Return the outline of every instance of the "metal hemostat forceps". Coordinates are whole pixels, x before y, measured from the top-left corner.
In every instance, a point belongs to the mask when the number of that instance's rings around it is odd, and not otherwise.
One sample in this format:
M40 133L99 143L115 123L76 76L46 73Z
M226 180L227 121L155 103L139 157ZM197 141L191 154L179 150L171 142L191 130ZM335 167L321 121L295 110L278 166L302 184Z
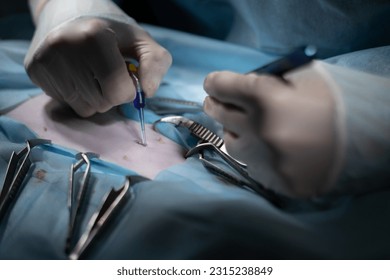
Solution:
M239 165L246 168L246 164L239 161L230 156L227 152L223 139L207 128L200 124L194 121L184 117L180 116L167 116L169 117L164 117L160 119L153 124L154 129L157 131L156 126L159 122L171 123L177 126L182 126L188 128L191 133L195 136L202 140L202 141L211 143L214 145L224 153L225 153L227 157L234 161Z
M191 156L197 153L199 154L199 159L202 163L205 168L214 174L237 186L254 192L260 195L276 205L279 205L280 203L278 196L271 190L267 189L259 182L250 177L245 167L243 167L232 157L224 152L213 144L213 143L201 141L200 143L193 148L189 150L185 156L186 158ZM204 156L204 150L210 150L220 156L223 161L228 164L228 166L238 173L243 179L236 176L224 169L213 163Z
M50 144L52 142L50 140L42 139L30 139L32 140L27 140L26 147L18 152L13 152L10 158L8 165L4 182L0 196L0 222L4 217L7 212L11 207L12 203L18 196L20 194L23 181L27 174L32 163L29 156L33 147L40 145L46 144Z
M76 227L78 223L80 218L82 205L85 200L85 198L89 181L90 175L91 166L90 159L99 157L98 155L93 153L78 153L76 156L77 162L71 165L71 169L70 173L68 195L68 201L67 203L69 211L69 220L65 251L66 253L70 252L74 237L76 233L77 229ZM80 184L77 189L74 178L75 172L81 168L85 163L86 167Z
M126 65L130 75L134 81L136 89L136 94L135 98L133 102L134 107L138 110L139 116L141 135L141 142L136 142L144 146L147 146L146 140L145 125L144 115L145 99L145 95L142 89L141 84L139 80L137 68L133 63L126 61Z
M126 180L123 186L116 191L113 187L111 190L105 197L102 204L101 208L94 213L91 218L89 222L86 230L81 237L74 248L69 254L69 258L73 260L80 259L91 245L107 224L120 207L124 204L127 192L130 188L130 199L134 199L134 191L130 186L131 182L129 177L126 177Z
M157 130L156 125L161 122L170 123L188 128L192 134L200 139L199 143L193 148L189 150L185 156L186 158L198 153L199 155L199 159L207 170L233 184L240 187L254 192L266 198L274 204L278 204L278 198L274 192L265 188L262 184L251 178L246 170L247 165L237 160L228 154L225 147L224 140L204 126L190 119L180 116L168 116L160 119L153 124L154 129ZM231 168L243 178L237 176L218 166L205 158L204 153L205 150L209 150L215 153Z

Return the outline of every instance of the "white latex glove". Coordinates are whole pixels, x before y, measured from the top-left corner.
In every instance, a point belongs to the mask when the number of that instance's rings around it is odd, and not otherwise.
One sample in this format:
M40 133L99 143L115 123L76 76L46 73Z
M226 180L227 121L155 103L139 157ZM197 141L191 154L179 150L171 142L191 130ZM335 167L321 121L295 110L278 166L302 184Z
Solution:
M42 0L42 10L38 4L39 0L30 0L37 27L31 46L25 59L25 67L32 81L43 89L45 93L57 100L68 103L80 116L87 117L99 112L104 112L117 105L132 101L135 96L135 87L129 75L124 62L124 57L134 58L140 62L139 74L141 83L146 96L152 96L157 89L164 75L170 66L172 59L168 51L155 42L147 32L109 0L51 0L46 3Z
M290 196L301 197L312 197L328 192L334 178L340 167L342 143L342 136L340 132L340 120L332 87L327 80L325 72L318 61L308 66L285 76L288 82L275 77L253 74L245 75L229 72L215 72L208 75L204 83L204 87L209 96L205 98L204 107L205 112L223 125L224 129L224 137L227 149L231 155L248 164L249 174L255 179L261 182L274 171L276 177L282 178L281 182L275 179L265 183L266 187Z

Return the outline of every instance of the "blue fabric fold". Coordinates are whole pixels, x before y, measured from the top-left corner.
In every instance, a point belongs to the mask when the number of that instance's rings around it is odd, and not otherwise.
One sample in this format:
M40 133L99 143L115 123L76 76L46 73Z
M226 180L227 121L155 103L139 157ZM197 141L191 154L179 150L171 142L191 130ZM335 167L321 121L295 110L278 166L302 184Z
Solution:
M35 86L29 78L24 68L23 61L28 49L30 42L23 40L6 40L0 42L0 115L10 110L30 98L42 93L42 90Z

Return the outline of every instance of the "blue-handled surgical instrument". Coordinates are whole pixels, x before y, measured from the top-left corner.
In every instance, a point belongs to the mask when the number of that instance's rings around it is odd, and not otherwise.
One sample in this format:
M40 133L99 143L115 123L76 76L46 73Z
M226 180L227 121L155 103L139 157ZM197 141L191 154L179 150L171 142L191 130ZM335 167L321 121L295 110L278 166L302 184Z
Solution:
M317 48L313 45L306 46L300 47L283 57L266 65L260 67L247 73L268 74L276 76L281 77L285 74L290 71L298 68L304 66L312 61L315 57L317 53Z
M133 102L134 107L138 110L140 123L141 133L141 142L138 141L136 142L144 146L147 146L146 140L145 125L144 115L145 99L145 95L142 89L139 79L138 75L137 68L134 64L126 61L127 68L130 74L134 81L136 89L136 96Z

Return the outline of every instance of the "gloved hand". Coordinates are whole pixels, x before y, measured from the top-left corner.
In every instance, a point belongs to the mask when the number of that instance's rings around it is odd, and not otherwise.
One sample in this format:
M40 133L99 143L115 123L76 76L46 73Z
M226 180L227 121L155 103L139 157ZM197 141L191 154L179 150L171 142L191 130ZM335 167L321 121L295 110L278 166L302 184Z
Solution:
M39 15L35 15L37 28L31 46L25 59L25 67L32 81L43 89L45 93L57 100L68 103L80 116L87 117L99 112L104 112L117 105L132 101L135 97L135 86L125 66L124 57L136 59L140 64L139 71L140 81L146 96L153 96L164 75L170 66L172 59L168 51L154 41L149 34L130 18L113 3L107 0L50 0L43 7ZM30 6L39 1L30 0Z
M260 182L264 181L264 161L267 160L268 168L281 178L282 183L267 185L265 186L276 191L290 196L307 198L323 194L329 191L339 169L342 156L342 137L339 111L332 85L320 63L316 62L308 66L284 76L286 81L273 76L251 74L245 75L229 72L215 72L208 75L204 83L204 87L209 96L205 98L204 107L205 112L223 125L224 129L224 138L228 152L236 158L248 164L248 172L252 177Z

